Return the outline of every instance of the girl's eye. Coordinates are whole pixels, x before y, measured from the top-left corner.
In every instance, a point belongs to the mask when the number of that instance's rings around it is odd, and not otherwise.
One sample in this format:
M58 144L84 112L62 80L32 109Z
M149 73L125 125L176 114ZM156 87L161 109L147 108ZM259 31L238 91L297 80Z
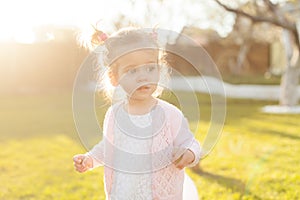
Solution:
M154 66L147 66L147 72L151 72L155 70L157 68Z
M131 69L127 72L130 74L135 74L137 70L138 69L134 68L132 69Z

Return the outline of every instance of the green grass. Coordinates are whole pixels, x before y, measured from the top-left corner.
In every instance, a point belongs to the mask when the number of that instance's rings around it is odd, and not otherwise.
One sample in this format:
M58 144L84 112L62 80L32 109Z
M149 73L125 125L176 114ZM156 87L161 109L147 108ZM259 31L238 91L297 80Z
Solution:
M72 155L79 153L84 153L85 149L81 144L76 131L72 116L71 95L66 93L57 95L53 94L28 96L22 95L1 96L0 101L1 116L0 139L1 148L0 155L1 182L0 195L0 200L21 199L64 199L68 200L87 199L104 199L103 176L103 168L99 168L81 175L73 170ZM300 115L274 115L261 113L260 108L267 104L273 104L277 102L269 102L246 100L228 100L226 120L222 135L217 145L208 157L201 161L198 169L188 169L187 171L197 185L198 191L201 198L210 200L219 199L262 199L295 200L300 198L300 176L299 172L300 160ZM199 95L201 115L200 128L196 135L198 139L202 141L210 125L210 102L208 96ZM164 98L176 104L176 99L171 95L165 95ZM100 107L99 115L101 120L105 107ZM191 119L190 124L192 128L197 125L197 121ZM193 108L186 108L187 112L192 112Z

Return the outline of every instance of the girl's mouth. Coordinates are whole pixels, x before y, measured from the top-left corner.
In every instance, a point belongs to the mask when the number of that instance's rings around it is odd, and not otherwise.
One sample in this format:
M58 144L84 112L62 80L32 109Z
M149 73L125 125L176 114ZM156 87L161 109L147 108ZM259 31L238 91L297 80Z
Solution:
M143 90L147 90L151 88L149 87L151 86L145 85L140 87L136 90L140 91Z

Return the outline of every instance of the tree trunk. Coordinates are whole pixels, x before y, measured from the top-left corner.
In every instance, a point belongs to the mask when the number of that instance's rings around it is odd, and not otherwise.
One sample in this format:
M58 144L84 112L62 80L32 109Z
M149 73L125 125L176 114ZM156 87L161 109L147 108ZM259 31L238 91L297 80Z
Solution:
M284 30L283 34L283 38L286 55L287 63L286 69L283 75L282 76L281 82L280 101L280 105L285 106L295 106L297 105L299 100L298 96L297 89L299 83L300 69L300 56L298 56L297 61L296 63L292 65L291 61L293 53L293 44L290 33L286 30Z
M246 68L250 66L247 66L247 63L245 63L247 55L249 51L250 47L250 44L247 40L240 48L237 59L236 70L237 70L237 74L241 74L243 72L247 72L247 70L250 70Z
M281 88L280 105L287 106L295 106L298 104L299 100L297 89L299 82L300 69L299 64L300 64L300 60L298 57L298 66L287 66L287 68L285 72L282 76L281 83Z

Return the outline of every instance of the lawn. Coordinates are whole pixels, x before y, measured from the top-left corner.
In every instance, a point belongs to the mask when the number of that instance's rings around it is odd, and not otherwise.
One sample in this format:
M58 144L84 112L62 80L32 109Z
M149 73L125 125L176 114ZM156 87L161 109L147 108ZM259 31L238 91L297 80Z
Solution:
M98 199L104 199L103 184L103 168L99 168L81 175L73 170L72 155L85 152L77 134L72 116L71 94L67 93L60 94L34 95L7 95L0 98L1 121L0 132L0 141L1 145L0 158L1 179L0 200L21 199L63 199L67 200ZM186 169L188 173L196 183L201 199L271 199L286 200L300 199L300 175L299 171L300 161L300 115L274 115L261 113L260 108L265 105L277 103L260 101L228 99L227 104L227 115L221 138L209 156L202 160L198 168L194 169ZM210 125L210 103L207 96L198 94L200 101L201 118L199 123L200 128L196 134L200 141L204 138L206 132ZM163 97L171 102L176 102L172 95L166 95ZM199 122L191 120L190 124L191 128L195 127ZM98 116L103 116L103 107Z

